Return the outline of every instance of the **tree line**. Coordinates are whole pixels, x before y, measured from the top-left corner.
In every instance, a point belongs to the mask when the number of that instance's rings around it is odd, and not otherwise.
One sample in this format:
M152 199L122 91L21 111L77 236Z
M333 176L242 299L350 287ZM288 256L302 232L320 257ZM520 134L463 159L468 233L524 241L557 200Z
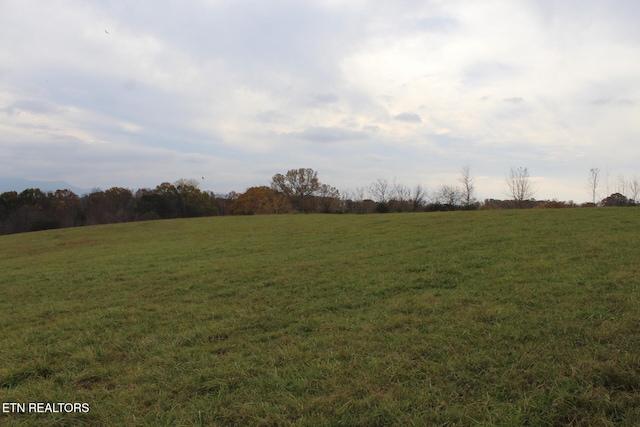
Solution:
M512 167L506 176L506 200L486 199L481 203L475 196L475 180L468 165L461 170L457 185L445 184L430 192L420 184L410 187L385 179L378 179L367 186L341 192L336 187L320 182L317 171L309 168L292 169L283 174L278 173L273 176L269 185L250 187L243 193L232 192L223 196L199 189L199 181L192 179L180 179L172 184L165 182L152 189L140 189L134 192L126 188L114 187L104 191L97 189L80 197L68 189L46 192L31 188L21 192L11 191L0 194L0 234L6 234L57 228L161 219L227 215L239 215L301 213L342 213L361 214L399 212L424 212L483 209L548 208L571 207L578 206L571 202L534 200L535 188L526 167ZM640 188L637 178L616 187L617 191L597 202L595 197L603 183L599 169L591 168L586 184L593 201L579 206L635 206ZM628 197L621 192L626 190Z
M217 215L218 211L216 198L213 194L200 190L197 181L181 179L172 184L163 182L154 189L139 189L135 193L126 188L114 187L105 191L96 190L80 197L68 189L45 192L38 189L27 189L19 193L12 191L0 194L0 234L4 234L88 225L106 224L146 220Z

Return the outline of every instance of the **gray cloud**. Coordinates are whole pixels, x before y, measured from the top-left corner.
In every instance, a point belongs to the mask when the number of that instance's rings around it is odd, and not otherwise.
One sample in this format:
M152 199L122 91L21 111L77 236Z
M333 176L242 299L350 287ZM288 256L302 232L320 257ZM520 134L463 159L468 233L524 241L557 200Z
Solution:
M500 61L485 61L481 62L476 62L465 67L462 71L462 81L469 86L481 86L488 85L496 81L502 81L506 79L510 79L518 75L520 72L516 65Z
M421 117L417 114L409 112L404 112L395 116L394 119L400 121L414 123L418 123L422 122Z
M265 111L260 113L255 116L254 120L261 123L276 124L286 124L293 123L293 119L287 114L272 110L268 110L270 111Z
M411 28L419 31L430 32L441 32L452 31L459 28L461 22L451 17L439 17L420 17L414 20L411 24Z
M63 110L59 106L52 102L44 100L21 100L13 103L9 106L2 109L8 114L13 114L17 111L21 111L39 114L45 114L58 113Z
M328 104L335 103L339 101L339 97L336 94L332 93L324 93L322 94L318 94L313 96L313 102L317 104Z
M287 133L286 136L292 137L305 140L316 143L331 143L343 141L348 141L366 139L369 135L365 132L352 130L336 127L311 127L299 132L295 132Z

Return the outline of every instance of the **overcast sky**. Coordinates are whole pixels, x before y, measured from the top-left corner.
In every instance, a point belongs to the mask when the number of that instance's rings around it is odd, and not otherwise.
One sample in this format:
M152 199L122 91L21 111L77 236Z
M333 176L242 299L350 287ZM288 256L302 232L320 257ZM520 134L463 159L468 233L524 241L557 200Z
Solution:
M304 166L318 170L320 180L345 191L365 186L380 178L411 186L421 183L432 191L443 184L456 184L462 167L469 164L480 198L505 198L505 175L511 166L527 166L537 188L536 199L590 200L585 181L592 166L609 173L612 189L619 176L640 176L640 2L636 0L434 0L430 1L300 0L121 0L0 0L0 176L66 182L84 188L121 186L136 189L182 178L198 178L204 189L222 193L270 183L273 174Z

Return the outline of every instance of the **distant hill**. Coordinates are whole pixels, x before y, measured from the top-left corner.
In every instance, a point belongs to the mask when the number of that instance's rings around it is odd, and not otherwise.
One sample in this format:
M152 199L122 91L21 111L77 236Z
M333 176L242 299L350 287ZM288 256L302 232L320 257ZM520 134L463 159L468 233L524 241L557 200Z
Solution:
M80 196L91 192L91 190L74 186L64 181L38 181L9 177L0 177L0 193L11 191L16 191L19 193L28 188L38 188L42 191L54 191L60 189L68 189Z

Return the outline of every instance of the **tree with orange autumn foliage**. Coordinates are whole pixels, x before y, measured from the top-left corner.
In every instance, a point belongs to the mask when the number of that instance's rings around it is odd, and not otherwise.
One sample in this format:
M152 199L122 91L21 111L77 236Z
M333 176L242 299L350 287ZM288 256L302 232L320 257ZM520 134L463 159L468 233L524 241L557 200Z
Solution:
M291 207L288 198L283 194L273 189L266 186L250 187L245 193L238 196L236 200L229 206L229 215L273 214L286 213L290 211Z
M285 175L278 173L272 177L271 188L284 194L300 212L313 212L313 205L315 201L314 197L320 188L321 184L319 180L317 171L309 168L290 169Z

